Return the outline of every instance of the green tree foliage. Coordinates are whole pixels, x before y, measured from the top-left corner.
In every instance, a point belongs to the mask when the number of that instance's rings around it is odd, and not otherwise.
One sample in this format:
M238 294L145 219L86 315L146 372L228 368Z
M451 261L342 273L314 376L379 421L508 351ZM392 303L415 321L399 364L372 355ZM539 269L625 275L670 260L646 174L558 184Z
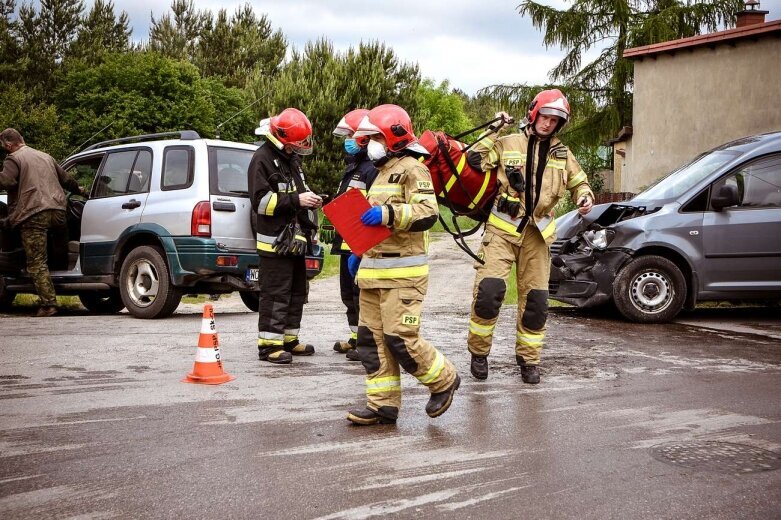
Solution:
M736 13L743 8L742 0L715 0L696 2L673 0L574 0L568 9L560 10L529 0L523 0L518 8L521 15L529 15L535 27L543 29L545 46L559 45L568 53L550 73L551 81L563 83L592 97L596 103L596 109L582 113L576 128L571 129L571 139L584 146L597 145L615 136L621 127L631 123L633 70L631 61L623 58L624 49L697 35L703 30L714 31L721 25L734 23ZM582 55L589 50L602 48L600 55L592 62L582 66Z
M0 82L0 129L11 127L15 128L21 132L25 139L26 143L35 148L46 151L59 160L66 157L69 151L67 139L69 133L67 125L61 121L56 107L50 104L38 101L29 93L13 84Z
M16 66L21 57L21 49L17 41L18 29L18 21L13 17L16 7L15 0L0 0L0 82L9 82L18 78L18 74Z
M57 79L56 73L76 37L81 26L84 6L82 0L40 0L40 12L31 4L24 4L20 7L17 28L17 37L21 43L21 58L17 64L17 68L26 86L38 90L38 95L45 100Z
M106 56L103 63L95 67L81 66L69 71L63 80L57 96L57 104L62 112L62 118L71 126L71 141L79 145L108 124L112 125L96 138L101 140L147 133L191 129L198 131L204 138L213 136L217 121L216 107L223 111L218 116L239 110L244 101L241 93L213 83L202 81L195 66L169 59L152 52L137 52ZM233 126L225 131L226 136L233 136Z
M149 38L149 48L154 51L164 56L178 60L192 61L196 55L198 39L208 19L208 12L196 10L192 0L173 0L171 7L171 13L167 13L157 20L152 16Z
M278 113L290 106L304 111L312 122L315 141L314 154L304 160L310 186L317 191L334 193L344 167L342 139L332 135L333 129L344 114L358 107L370 108L385 103L393 103L406 108L414 122L418 111L418 89L420 78L417 66L400 62L392 50L377 42L362 44L343 53L336 53L328 40L322 39L306 45L302 53L294 51L290 60L275 78L256 73L247 85L254 100L260 100L256 113L258 120Z
M192 0L174 0L171 6L171 12L164 15L158 20L153 18L150 33L149 48L167 57L190 62L197 66L203 77L218 77L228 86L244 87L250 75L255 73L273 75L279 71L287 49L287 43L281 31L274 31L266 15L257 16L251 5L246 4L238 8L230 18L225 9L220 9L215 17L210 10L196 10Z
M249 4L244 4L229 20L225 9L219 10L216 19L208 12L199 40L194 62L205 77L221 77L228 86L243 87L250 75L256 71L261 74L274 75L279 71L287 49L287 44L281 30L274 31L266 15L258 17Z
M132 31L129 26L128 14L124 10L117 18L112 1L96 0L92 8L82 21L82 27L70 48L69 56L74 58L83 60L90 65L99 64L105 54L123 52L130 49L130 38Z
M474 126L466 114L464 98L456 92L451 92L448 81L441 82L439 86L435 86L433 80L425 79L418 88L418 113L416 121L416 128L423 129L442 130L451 135L456 135Z

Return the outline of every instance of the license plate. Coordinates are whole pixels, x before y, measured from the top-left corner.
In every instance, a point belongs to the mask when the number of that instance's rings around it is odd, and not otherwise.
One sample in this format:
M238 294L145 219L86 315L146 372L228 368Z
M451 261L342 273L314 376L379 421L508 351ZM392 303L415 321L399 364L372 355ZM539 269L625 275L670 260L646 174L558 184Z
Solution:
M246 281L251 282L257 282L259 277L258 275L259 271L257 268L249 268L246 272Z

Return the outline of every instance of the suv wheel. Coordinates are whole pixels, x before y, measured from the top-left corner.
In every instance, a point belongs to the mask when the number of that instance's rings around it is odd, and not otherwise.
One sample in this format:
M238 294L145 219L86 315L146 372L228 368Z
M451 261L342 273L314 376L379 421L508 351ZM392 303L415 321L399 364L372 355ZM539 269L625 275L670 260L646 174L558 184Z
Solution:
M119 285L122 300L125 306L132 315L139 318L163 318L171 315L177 308L181 300L182 292L172 285L167 265L159 248L148 246L141 246L132 250L125 258L121 266Z
M259 292L240 292L240 296L243 302L247 308L253 312L258 312L259 308Z
M0 277L0 311L6 311L10 310L13 302L17 294L6 289L6 283L4 278Z
M125 308L119 289L112 289L106 292L92 292L79 294L79 298L83 306L92 313L101 314L114 314L119 312Z
M684 305L686 294L686 285L684 277L679 268L671 261L663 257L650 255L638 257L626 265L619 273L613 286L613 296L616 307L629 320L642 323L658 323L670 321L678 314Z

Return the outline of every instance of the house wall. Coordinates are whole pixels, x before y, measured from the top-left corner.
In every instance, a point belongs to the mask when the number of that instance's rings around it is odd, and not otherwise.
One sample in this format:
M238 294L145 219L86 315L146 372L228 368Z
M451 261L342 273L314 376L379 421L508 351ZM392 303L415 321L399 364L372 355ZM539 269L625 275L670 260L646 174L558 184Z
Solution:
M728 141L749 135L781 130L781 38L773 34L756 40L737 41L733 44L719 44L712 48L707 46L677 50L673 55L665 54L634 61L633 139L616 190L635 192L702 153Z

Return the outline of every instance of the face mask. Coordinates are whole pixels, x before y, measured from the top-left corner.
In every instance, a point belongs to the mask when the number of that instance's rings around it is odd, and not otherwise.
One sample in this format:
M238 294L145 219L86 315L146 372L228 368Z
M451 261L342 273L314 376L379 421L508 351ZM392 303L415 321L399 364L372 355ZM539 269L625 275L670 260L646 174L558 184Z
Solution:
M361 148L357 143L355 139L350 138L344 141L344 148L347 154L354 155L358 154Z
M367 147L367 154L369 159L373 161L377 161L384 158L387 154L387 150L385 146L377 141L371 140Z

